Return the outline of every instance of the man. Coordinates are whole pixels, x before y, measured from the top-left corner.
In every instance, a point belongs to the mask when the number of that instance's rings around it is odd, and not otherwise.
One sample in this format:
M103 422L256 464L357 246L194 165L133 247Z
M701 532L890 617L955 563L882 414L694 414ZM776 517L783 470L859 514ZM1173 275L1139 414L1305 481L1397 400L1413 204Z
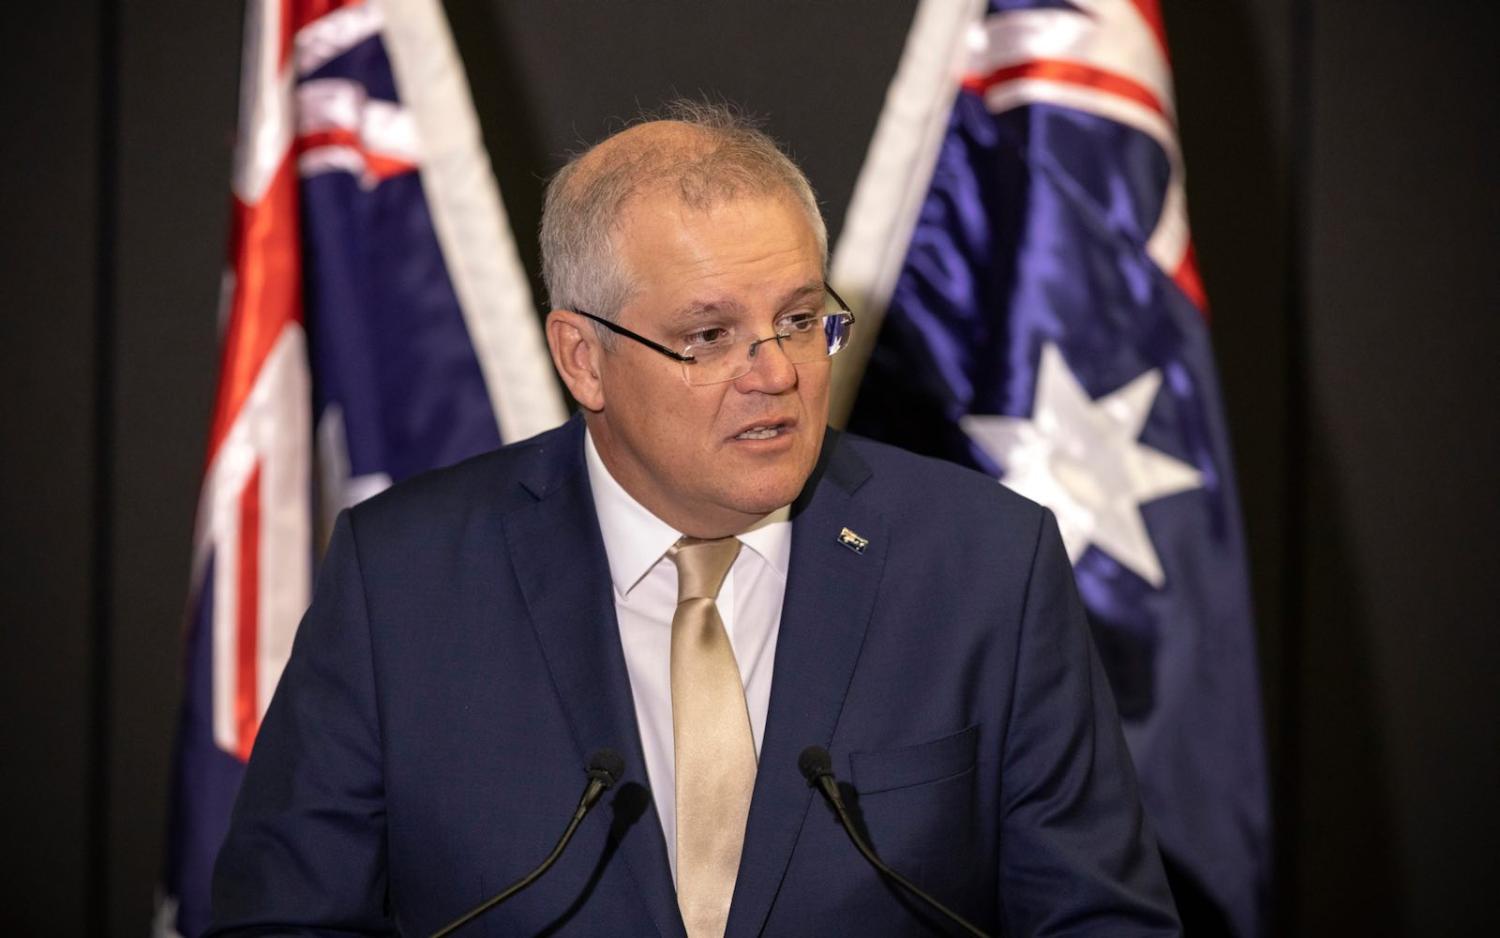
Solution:
M883 859L985 930L1010 934L1172 935L1178 928L1103 674L1094 658L1064 550L1049 514L978 475L825 430L830 362L853 322L825 288L826 234L807 180L769 139L716 109L692 108L678 120L639 124L603 142L565 168L549 187L542 229L550 353L583 416L560 429L396 488L341 517L297 646L261 730L215 879L215 918L221 932L428 933L518 878L546 855L577 802L587 754L608 746L625 755L624 780L547 876L470 928L496 935L911 935L944 933L946 925L876 876L799 773L796 757L808 745L826 746L858 821Z

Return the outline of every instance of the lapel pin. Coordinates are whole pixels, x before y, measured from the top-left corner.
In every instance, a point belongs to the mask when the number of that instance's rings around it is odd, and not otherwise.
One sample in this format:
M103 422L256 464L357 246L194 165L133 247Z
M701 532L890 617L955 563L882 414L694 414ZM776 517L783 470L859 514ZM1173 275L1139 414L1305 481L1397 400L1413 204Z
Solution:
M857 554L863 554L869 543L868 539L859 535L846 527L841 530L838 539L839 543Z

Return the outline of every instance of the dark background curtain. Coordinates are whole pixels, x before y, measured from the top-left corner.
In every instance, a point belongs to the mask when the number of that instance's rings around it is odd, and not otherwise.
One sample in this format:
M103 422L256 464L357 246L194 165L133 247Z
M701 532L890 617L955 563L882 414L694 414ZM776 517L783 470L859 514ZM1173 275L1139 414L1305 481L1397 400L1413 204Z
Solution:
M1277 935L1459 934L1487 921L1500 778L1499 583L1500 460L1492 383L1500 309L1496 9L1485 0L1223 0L1166 0L1194 230L1213 310L1213 327L1250 536L1277 825ZM17 6L0 35L4 109L3 313L0 317L0 680L0 923L9 934L144 934L165 838L166 780L179 691L179 642L195 507L217 359L215 315L225 241L241 18L239 4L104 0ZM809 170L836 236L915 3L450 0L448 6L524 261L534 270L541 182L565 154L673 93L720 95L763 115Z

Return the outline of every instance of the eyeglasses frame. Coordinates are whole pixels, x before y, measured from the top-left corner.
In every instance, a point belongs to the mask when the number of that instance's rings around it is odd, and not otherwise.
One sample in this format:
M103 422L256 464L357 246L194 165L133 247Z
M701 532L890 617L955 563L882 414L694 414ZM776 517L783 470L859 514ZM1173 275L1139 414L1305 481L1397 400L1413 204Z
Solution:
M693 364L698 361L695 357L674 351L666 346L607 319L581 309L574 309L573 312L601 325L619 335L633 340L681 364ZM825 280L823 287L839 306L839 313L849 316L848 325L852 326L857 320L842 297ZM759 345L769 341L779 341L788 337L788 333L773 333L772 335L752 341L749 346L749 356L752 360Z

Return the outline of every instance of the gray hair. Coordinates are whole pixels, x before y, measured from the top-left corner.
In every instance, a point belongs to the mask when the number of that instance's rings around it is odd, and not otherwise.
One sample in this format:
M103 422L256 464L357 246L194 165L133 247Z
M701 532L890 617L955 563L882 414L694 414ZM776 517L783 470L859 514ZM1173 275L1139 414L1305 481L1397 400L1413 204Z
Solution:
M774 141L747 118L726 105L679 99L669 104L659 119L634 125L572 158L547 185L540 229L542 269L551 309L581 309L613 320L634 292L630 274L615 248L615 236L628 201L646 191L671 193L686 207L705 210L743 196L788 195L802 207L813 230L826 268L828 234L813 191L805 175ZM680 124L675 134L659 122ZM606 342L614 337L597 327Z

